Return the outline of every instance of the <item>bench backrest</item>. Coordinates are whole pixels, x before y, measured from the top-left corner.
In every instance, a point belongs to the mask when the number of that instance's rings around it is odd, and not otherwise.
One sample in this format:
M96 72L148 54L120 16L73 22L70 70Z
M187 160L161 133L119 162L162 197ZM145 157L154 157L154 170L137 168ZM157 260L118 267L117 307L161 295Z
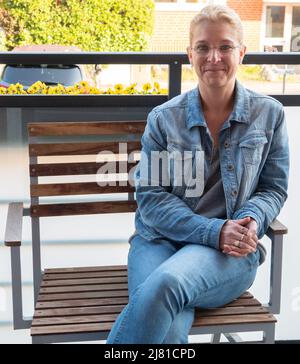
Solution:
M104 213L134 212L136 208L136 203L134 199L133 171L139 161L141 144L140 140L147 121L119 121L117 122L54 122L28 123L30 168L31 217L40 217L74 215ZM119 198L108 202L99 200L99 194L114 194L117 193ZM47 197L52 196L51 203L47 203ZM88 202L84 201L84 196L88 198ZM53 201L54 195L58 197Z

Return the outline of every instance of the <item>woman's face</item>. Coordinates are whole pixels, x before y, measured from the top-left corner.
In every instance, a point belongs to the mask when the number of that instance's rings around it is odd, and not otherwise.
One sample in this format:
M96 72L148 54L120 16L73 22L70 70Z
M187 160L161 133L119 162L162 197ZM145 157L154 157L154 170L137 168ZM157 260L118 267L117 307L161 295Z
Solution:
M237 70L239 64L243 59L246 49L245 47L240 45L237 32L233 26L226 22L222 22L216 23L208 21L204 21L194 27L191 46L187 49L190 62L193 66L198 77L200 86L212 88L222 88L231 87L234 83Z

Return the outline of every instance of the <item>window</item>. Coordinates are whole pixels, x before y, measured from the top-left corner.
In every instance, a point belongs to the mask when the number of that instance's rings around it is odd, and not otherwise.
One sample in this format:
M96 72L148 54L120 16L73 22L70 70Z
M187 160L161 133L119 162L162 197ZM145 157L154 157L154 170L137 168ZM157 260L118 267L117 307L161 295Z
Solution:
M294 52L299 52L300 50L300 6L295 6L293 7L292 16L292 25L291 44L291 51Z
M266 13L267 17L266 18L266 37L275 38L279 38L284 36L284 30L285 10L285 6L267 6Z

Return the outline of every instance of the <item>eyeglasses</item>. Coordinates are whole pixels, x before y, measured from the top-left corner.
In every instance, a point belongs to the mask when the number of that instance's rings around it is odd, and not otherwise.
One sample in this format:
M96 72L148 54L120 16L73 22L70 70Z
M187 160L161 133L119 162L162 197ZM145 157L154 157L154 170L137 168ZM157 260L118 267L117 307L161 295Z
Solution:
M220 55L225 56L227 56L233 53L234 49L239 48L241 47L239 46L235 46L226 44L218 46L219 47L210 47L206 45L200 44L195 47L191 48L193 50L199 55L203 57L207 56L210 54L211 50L216 49Z

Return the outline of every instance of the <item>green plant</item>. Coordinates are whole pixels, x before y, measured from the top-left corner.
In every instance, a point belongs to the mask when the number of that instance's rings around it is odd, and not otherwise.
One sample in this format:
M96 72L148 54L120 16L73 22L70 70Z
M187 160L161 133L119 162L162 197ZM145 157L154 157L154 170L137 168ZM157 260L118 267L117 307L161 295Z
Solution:
M34 0L0 0L0 7L4 16L0 16L0 26L6 31L6 47L9 51L17 45L38 44L56 44L77 46L86 51L141 51L146 49L148 39L153 30L154 10L153 0Z

